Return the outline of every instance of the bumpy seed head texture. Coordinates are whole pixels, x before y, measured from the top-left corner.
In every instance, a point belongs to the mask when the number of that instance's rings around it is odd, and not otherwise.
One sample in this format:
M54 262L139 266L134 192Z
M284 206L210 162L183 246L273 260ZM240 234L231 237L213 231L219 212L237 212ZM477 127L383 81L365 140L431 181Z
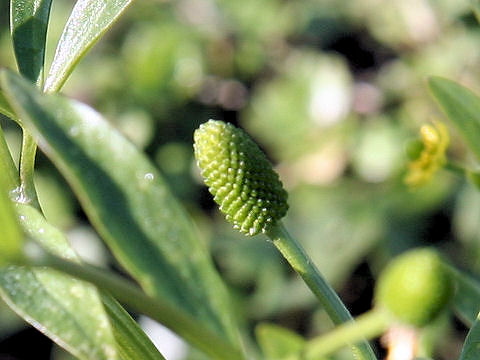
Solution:
M277 174L265 155L251 138L243 131L230 124L210 119L196 130L194 136L194 144L195 156L203 178L220 209L226 216L227 220L237 229L244 234L252 236L268 230L270 226L283 217L288 210L287 195Z
M409 251L393 260L381 275L376 288L376 301L378 305L384 307L399 321L419 327L426 325L437 316L449 301L453 293L453 285L452 280L439 254L434 250L426 248Z

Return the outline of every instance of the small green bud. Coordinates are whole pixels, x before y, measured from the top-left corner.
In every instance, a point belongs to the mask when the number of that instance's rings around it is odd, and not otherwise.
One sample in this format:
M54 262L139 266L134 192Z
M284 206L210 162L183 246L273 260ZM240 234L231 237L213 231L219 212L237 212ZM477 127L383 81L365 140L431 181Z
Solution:
M220 209L226 216L227 220L237 229L244 234L252 236L268 230L270 226L283 217L288 210L287 195L277 174L265 155L251 138L242 130L228 123L214 120L209 120L196 130L194 136L194 146L195 156L203 178Z
M381 275L376 288L376 303L400 321L421 328L435 318L448 303L453 293L453 285L452 280L439 254L431 249L425 248L410 251L393 260Z

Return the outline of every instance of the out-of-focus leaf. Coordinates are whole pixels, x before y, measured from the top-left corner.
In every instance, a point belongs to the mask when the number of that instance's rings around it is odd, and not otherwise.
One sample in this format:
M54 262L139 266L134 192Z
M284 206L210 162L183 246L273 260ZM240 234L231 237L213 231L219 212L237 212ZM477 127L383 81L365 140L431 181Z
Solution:
M121 65L124 70L127 81L132 83L131 91L136 98L144 104L155 104L155 107L163 111L167 108L193 95L199 90L203 76L203 66L202 51L199 39L191 29L174 22L162 20L158 23L151 23L136 27L129 33L125 41L122 53ZM185 58L190 62L188 69L184 67Z
M256 327L256 337L259 344L265 357L272 360L289 359L295 359L295 356L301 351L305 344L305 340L300 336L291 330L272 324L262 323Z
M68 311L75 307L83 310L76 309L73 318L74 323L78 316L82 320L68 332L68 327L62 328L52 319L53 326L45 322L45 318L36 309L36 299L30 298L28 302L13 303L13 308L28 321L33 320L33 324L50 336L55 335L54 340L73 354L83 359L91 355L89 348L92 344L109 356L113 354L112 349L116 351L122 360L135 360L139 359L158 360L164 359L153 344L126 311L110 296L106 294L100 294L91 286L53 271L21 268L11 268L0 274L0 292L5 291L6 295L10 296L4 286L4 278L15 278L18 269L22 277L28 279L24 283L20 282L16 286L16 290L27 295L30 286L47 295L47 303L54 302L43 306L54 306L52 312L60 306L62 316L68 317ZM51 226L37 210L28 205L16 204L16 211L24 231L28 236L53 253L74 261L79 259L69 245L63 233ZM89 327L84 327L83 316L90 322ZM62 294L65 294L58 303L53 300ZM54 283L58 278L61 284L53 286L50 282ZM72 334L76 331L80 332L70 339L68 334ZM86 337L82 342L77 342L82 340L78 335ZM63 302L68 302L67 306L63 306ZM100 334L100 339L94 339ZM109 341L104 343L105 337ZM85 344L83 349L80 344ZM79 356L80 350L83 357ZM41 281L45 278L49 281ZM71 319L67 323L72 324ZM97 314L90 313L91 310ZM112 334L115 342L112 341ZM102 356L96 358L106 358Z
M478 220L480 217L480 193L477 188L466 183L460 190L456 198L453 219L453 226L455 237L462 244L462 257L463 265L469 268L473 273L477 273L480 269L480 264L478 260L480 256L480 223Z
M470 326L477 321L477 316L480 310L480 282L464 273L452 268L451 267L451 272L455 279L456 285L456 292L453 301L453 306L459 317L467 326Z
M86 53L100 38L118 18L133 0L78 0L75 5L64 29L56 50L56 51L44 88L46 92L55 92L60 89L76 65Z
M236 342L236 329L225 289L214 268L205 245L197 237L189 220L152 164L129 142L114 129L97 113L85 105L57 96L42 94L13 73L5 72L2 78L6 93L12 104L36 138L40 147L52 160L73 188L89 218L120 262L139 282L150 295L166 298L189 313L227 339Z
M17 221L15 212L13 208L12 203L8 195L9 187L9 180L7 176L8 173L3 165L5 164L8 159L1 158L0 161L2 163L0 167L0 227L1 231L0 250L0 265L4 265L10 261L20 258L22 253L22 244L23 236ZM3 136L0 130L0 136Z
M478 21L480 22L480 1L478 0L471 0L471 3L472 9Z
M13 111L8 103L2 91L0 89L0 113L16 121L16 117Z
M479 345L480 341L480 320L477 318L473 324L469 332L463 345L462 351L459 360L476 360L480 358L480 349Z
M314 55L307 53L300 53L281 71L281 75L274 77L271 81L265 82L254 90L250 106L244 111L242 120L248 130L268 148L275 157L284 160L294 160L306 154L310 154L318 152L327 137L331 138L336 135L332 125L341 123L348 113L350 100L351 76L347 65L344 60L337 56L330 56Z
M431 91L441 108L447 116L454 124L474 154L480 159L480 98L470 90L460 85L453 81L438 77L431 77L429 80L429 86Z
M38 84L42 82L45 54L46 36L51 4L51 0L11 0L10 4L11 8L11 28L13 44L18 67L21 73L26 77Z
M342 187L338 186L324 189L310 185L300 186L290 193L289 201L290 205L289 216L284 220L288 227L298 238L302 239L302 244L322 273L329 281L335 285L341 284L352 268L360 262L362 258L377 242L384 230L379 214L379 210L371 204L365 206L366 200L371 194L352 191L353 187L346 184ZM289 297L297 296L290 292L284 296Z
M65 183L51 173L47 171L36 170L35 175L35 187L37 191L40 206L45 217L50 224L61 230L68 229L69 232L75 239L76 229L75 225L76 221L75 217L76 205L73 197ZM85 244L90 243L91 236L86 235L82 237L82 245L89 246ZM100 256L101 251L100 249L94 253ZM93 261L90 257L88 261Z
M80 359L90 360L105 359L119 359L116 349L116 344L108 319L96 290L93 286L52 270L48 269L31 269L27 267L11 266L0 269L0 295L4 300L14 311L31 324ZM59 231L49 225L35 209L27 205L17 204L16 208L20 223L28 236L36 240L56 254L69 258L74 258L74 254Z
M18 171L15 164L10 151L7 144L4 133L2 128L0 126L0 171L2 174L0 175L3 179L0 183L0 188L6 192L9 192L17 188L19 184L19 178Z

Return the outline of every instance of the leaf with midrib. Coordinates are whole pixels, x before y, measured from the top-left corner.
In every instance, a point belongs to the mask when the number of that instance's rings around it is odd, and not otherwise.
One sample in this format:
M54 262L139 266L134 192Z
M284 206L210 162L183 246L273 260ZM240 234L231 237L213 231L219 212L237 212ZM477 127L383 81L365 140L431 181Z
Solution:
M140 359L153 360L164 360L162 356L138 325L122 307L107 294L99 293L93 286L52 270L29 269L25 267L12 267L0 271L0 293L15 311L56 342L81 359L109 359L136 360ZM52 253L74 261L78 259L65 237L59 230L49 224L36 209L28 205L16 204L15 209L24 233Z
M78 0L75 4L58 43L54 57L44 88L45 92L56 92L61 88L76 65L86 53L115 22L133 0Z
M25 266L8 266L0 269L0 295L9 306L24 319L80 359L91 360L111 360L118 359L115 340L101 302L94 287L65 275L49 269L31 269ZM45 223L38 211L27 205L16 205L18 217L26 235L41 241L51 252L70 258L74 258L74 253L65 242L59 242L57 230Z
M102 293L101 297L105 310L109 317L115 339L118 345L117 348L122 359L123 360L162 360L164 358L140 327L123 308L117 301L107 294Z
M12 38L15 55L20 73L38 85L42 82L45 54L46 36L51 4L51 0L11 0L10 4L11 10L11 28Z
M164 181L156 169L145 156L141 153L94 110L80 103L58 96L42 94L29 84L11 72L4 72L1 77L3 86L12 105L36 139L40 147L53 162L71 185L90 220L120 262L150 295L162 297L188 312L218 334L234 343L238 342L236 328L225 288L212 263L205 245L199 240L191 222L176 200L170 193Z

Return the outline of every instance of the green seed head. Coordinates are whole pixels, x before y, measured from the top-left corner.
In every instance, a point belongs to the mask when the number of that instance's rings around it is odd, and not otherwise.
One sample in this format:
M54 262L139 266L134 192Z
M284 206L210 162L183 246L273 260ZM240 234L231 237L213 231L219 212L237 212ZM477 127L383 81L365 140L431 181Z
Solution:
M438 253L431 249L425 248L410 251L393 260L381 275L376 288L376 304L387 310L399 321L421 328L435 318L448 303L453 293L453 284L444 263Z
M252 236L268 230L270 226L285 215L288 209L287 194L282 185L277 174L263 152L245 132L234 126L221 121L209 120L196 130L194 136L194 144L195 156L203 178L220 209L226 216L227 220L237 229L244 234Z

